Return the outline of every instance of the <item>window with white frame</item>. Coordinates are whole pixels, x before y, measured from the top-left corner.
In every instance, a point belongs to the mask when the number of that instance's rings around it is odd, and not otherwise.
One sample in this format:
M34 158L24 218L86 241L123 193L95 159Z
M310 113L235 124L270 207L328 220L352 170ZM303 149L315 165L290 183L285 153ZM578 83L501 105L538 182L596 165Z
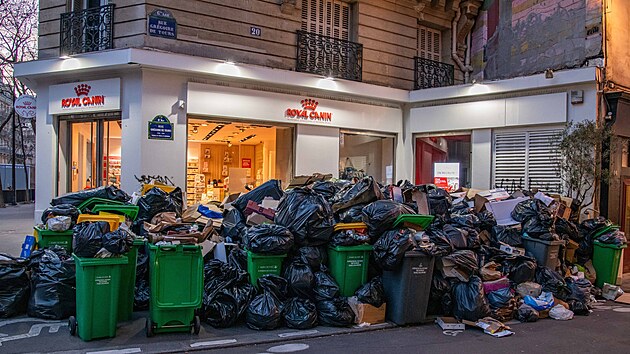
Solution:
M350 6L347 2L339 0L302 0L302 24L301 29L305 31L344 40L349 40Z
M559 157L558 146L559 142L553 139L562 131L561 127L552 129L525 131L500 131L494 132L493 143L493 186L507 189L511 191L522 188L530 190L536 188L540 190L551 192L562 192L562 182L555 163Z
M441 36L441 31L427 27L426 26L418 25L417 31L418 45L418 57L435 61L441 62L441 53L442 49Z

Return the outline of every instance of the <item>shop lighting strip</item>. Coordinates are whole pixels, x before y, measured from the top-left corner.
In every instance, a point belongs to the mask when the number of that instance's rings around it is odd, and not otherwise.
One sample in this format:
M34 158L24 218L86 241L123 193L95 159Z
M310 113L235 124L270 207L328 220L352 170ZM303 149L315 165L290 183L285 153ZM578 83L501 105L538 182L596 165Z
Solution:
M257 134L253 134L251 135L250 135L240 140L241 143L246 141L250 139L255 137L256 135Z
M205 141L206 141L213 136L226 125L222 124L219 124L209 132L203 139Z

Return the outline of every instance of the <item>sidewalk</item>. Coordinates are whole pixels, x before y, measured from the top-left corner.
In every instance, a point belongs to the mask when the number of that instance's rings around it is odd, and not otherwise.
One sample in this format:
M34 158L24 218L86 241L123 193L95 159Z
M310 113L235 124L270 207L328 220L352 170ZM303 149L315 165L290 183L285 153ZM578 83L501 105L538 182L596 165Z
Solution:
M0 253L7 253L14 256L19 256L21 251L22 244L26 235L32 235L33 231L34 218L34 203L28 204L20 204L16 206L8 205L4 208L0 208Z

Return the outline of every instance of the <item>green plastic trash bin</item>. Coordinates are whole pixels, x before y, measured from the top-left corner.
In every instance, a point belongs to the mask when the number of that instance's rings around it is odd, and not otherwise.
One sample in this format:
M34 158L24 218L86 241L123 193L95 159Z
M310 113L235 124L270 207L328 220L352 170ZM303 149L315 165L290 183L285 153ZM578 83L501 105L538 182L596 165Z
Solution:
M118 321L126 321L131 320L133 311L136 275L136 271L138 251L140 247L144 247L144 240L135 239L127 255L129 262L123 267L121 275L120 296L118 310Z
M135 220L139 212L139 206L135 205L117 205L99 204L94 206L91 210L94 213L102 212L106 212L120 215L124 215L132 221L136 221Z
M596 273L596 278L595 285L600 288L602 287L605 282L613 285L616 284L621 257L623 249L627 247L627 245L620 246L609 244L605 244L598 241L593 241L594 247L593 258L592 262Z
M155 333L172 332L188 332L192 329L195 334L199 334L200 326L200 319L195 314L195 310L201 306L203 290L203 260L200 245L157 245L149 244L150 302L150 316L146 321L146 333L149 338Z
M257 287L257 279L267 274L280 275L283 261L287 254L277 255L263 255L254 253L248 250L247 253L247 270L250 276L250 280L251 284Z
M94 206L103 204L104 205L125 205L125 203L120 201L118 201L102 198L97 197L93 197L87 199L77 206L78 209L83 213L87 211L87 210L91 210Z
M369 256L372 251L372 245L358 245L356 246L342 246L330 247L328 250L330 272L338 284L340 289L341 296L352 296L359 287L364 284L367 280Z
M72 245L73 231L74 230L70 229L66 231L58 232L45 229L42 229L38 227L34 227L34 235L37 240L39 249L43 248L57 246L63 247L68 253L72 253Z
M73 254L76 266L76 316L69 317L69 328L72 335L77 334L82 340L87 341L98 338L109 337L115 337L116 331L121 274L122 268L129 262L126 256L110 258L82 258Z

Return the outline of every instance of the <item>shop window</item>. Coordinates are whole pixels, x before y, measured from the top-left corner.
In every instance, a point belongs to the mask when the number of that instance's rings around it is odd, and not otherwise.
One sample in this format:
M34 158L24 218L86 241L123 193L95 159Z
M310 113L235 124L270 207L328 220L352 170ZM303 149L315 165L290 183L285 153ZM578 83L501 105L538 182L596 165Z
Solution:
M280 179L286 187L293 176L292 162L293 158L293 128L289 126L278 126L256 123L200 119L189 118L188 123L188 143L186 196L188 204L205 203L212 201L221 201L229 194L245 192L258 186L270 179Z
M340 0L302 0L302 22L301 29L305 31L344 40L349 40L350 6L348 3Z
M435 61L441 62L442 43L441 42L441 32L437 30L424 26L419 25L417 29L418 47L418 57Z
M433 136L416 138L416 149L415 153L416 167L416 184L436 184L443 188L454 191L462 187L470 187L471 175L471 167L470 163L471 149L471 144L470 135L464 135Z
M558 129L550 129L548 130L524 131L495 132L493 142L493 186L513 191L519 189L540 189L545 191L562 192L562 182L554 162L559 158L557 146L558 142L554 138L562 130Z
M73 192L109 185L120 186L121 153L121 124L120 120L95 119L75 121L68 119L62 119L59 123L59 156L58 163L59 167L58 194Z
M340 133L339 166L339 175L341 179L346 179L361 178L365 176L372 176L377 181L383 184L390 184L395 183L394 176L394 146L395 138L392 136L387 136L373 135L355 132L342 132Z

